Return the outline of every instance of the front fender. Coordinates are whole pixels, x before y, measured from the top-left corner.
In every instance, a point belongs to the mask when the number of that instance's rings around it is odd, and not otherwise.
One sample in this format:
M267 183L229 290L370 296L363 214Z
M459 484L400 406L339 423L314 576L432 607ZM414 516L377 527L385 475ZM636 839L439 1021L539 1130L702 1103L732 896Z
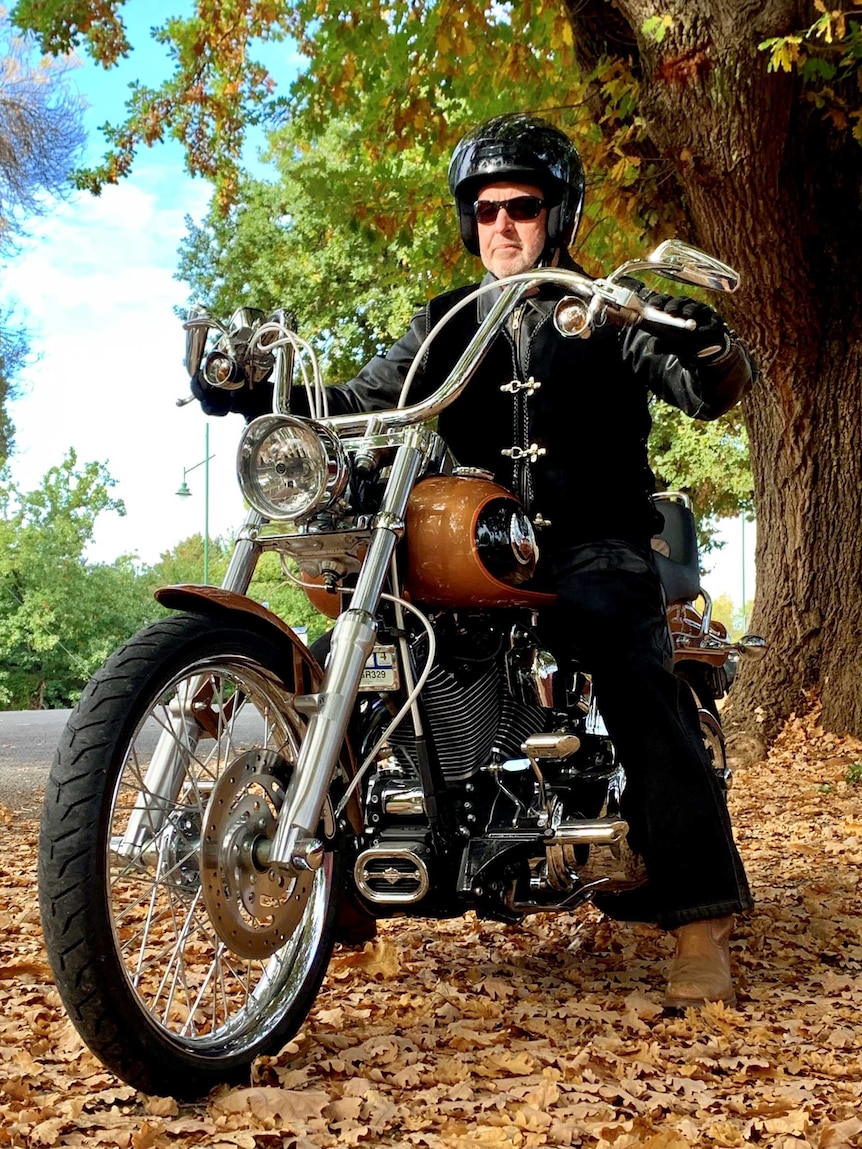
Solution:
M253 628L291 646L294 680L297 693L312 694L320 691L324 671L294 630L276 615L261 604L245 595L210 586L191 584L182 584L159 588L154 596L159 603L169 609L210 616L216 621L227 616L244 616ZM354 832L360 833L362 825L357 789L352 796L345 810ZM352 779L356 772L356 764L351 745L345 741L342 763L347 778Z
M245 595L215 587L192 584L180 584L159 588L154 595L155 599L168 609L207 615L217 618L230 614L243 614L254 620L255 629L278 633L270 635L282 641L286 640L292 645L295 679L299 692L312 693L319 691L323 676L322 668L293 629L275 614L258 602Z

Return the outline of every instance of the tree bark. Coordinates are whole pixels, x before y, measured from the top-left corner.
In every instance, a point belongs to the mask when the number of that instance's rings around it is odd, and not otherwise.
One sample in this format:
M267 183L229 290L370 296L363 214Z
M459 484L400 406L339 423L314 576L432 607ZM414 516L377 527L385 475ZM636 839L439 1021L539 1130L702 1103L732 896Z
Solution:
M809 26L817 16L813 4L774 0L567 0L567 10L584 64L591 67L602 53L628 55L642 86L641 113L652 145L671 166L689 232L683 237L737 267L743 284L734 296L717 298L717 307L755 352L761 373L744 406L749 435L758 523L757 592L751 630L767 637L770 651L761 663L743 664L728 712L731 724L770 739L789 715L805 708L814 692L823 700L822 724L834 731L862 734L862 342L858 336L862 306L862 149L846 128L833 125L807 98L797 74L767 72L767 54L756 47L765 39ZM645 19L668 14L673 21L661 43L642 32ZM622 19L631 33L624 53L620 53ZM598 34L604 12L608 36Z

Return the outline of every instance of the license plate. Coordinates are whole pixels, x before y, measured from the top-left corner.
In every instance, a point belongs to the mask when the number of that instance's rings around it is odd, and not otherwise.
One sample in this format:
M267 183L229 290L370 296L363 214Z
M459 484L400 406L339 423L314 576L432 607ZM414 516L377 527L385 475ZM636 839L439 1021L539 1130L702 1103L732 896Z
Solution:
M394 690L398 688L399 682L395 647L378 645L374 649L366 663L360 683L359 689L368 691L383 690Z

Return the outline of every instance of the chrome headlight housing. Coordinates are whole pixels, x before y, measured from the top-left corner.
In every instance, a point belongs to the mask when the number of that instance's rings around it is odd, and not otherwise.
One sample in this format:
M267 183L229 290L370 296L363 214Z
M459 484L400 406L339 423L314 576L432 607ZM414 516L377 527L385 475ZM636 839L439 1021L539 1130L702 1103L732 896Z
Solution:
M325 425L309 419L272 414L259 417L247 426L240 441L237 462L240 486L249 504L268 519L300 521L329 506L344 490L348 474L343 448L337 436Z

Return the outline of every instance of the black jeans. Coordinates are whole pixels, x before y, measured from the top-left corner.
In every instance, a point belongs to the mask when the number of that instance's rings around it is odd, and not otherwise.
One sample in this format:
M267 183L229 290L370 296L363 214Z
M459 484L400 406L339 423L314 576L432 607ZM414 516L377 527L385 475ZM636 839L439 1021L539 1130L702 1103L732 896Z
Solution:
M744 869L734 843L726 803L703 744L695 705L689 687L671 671L672 653L663 593L651 552L617 540L556 549L547 559L546 576L550 574L560 601L554 615L560 639L586 670L592 671L599 709L627 773L623 812L630 825L632 845L642 854L650 881L639 904L648 911L618 916L655 920L664 929L745 910L753 904ZM613 914L612 897L602 906ZM624 908L626 894L618 900Z

